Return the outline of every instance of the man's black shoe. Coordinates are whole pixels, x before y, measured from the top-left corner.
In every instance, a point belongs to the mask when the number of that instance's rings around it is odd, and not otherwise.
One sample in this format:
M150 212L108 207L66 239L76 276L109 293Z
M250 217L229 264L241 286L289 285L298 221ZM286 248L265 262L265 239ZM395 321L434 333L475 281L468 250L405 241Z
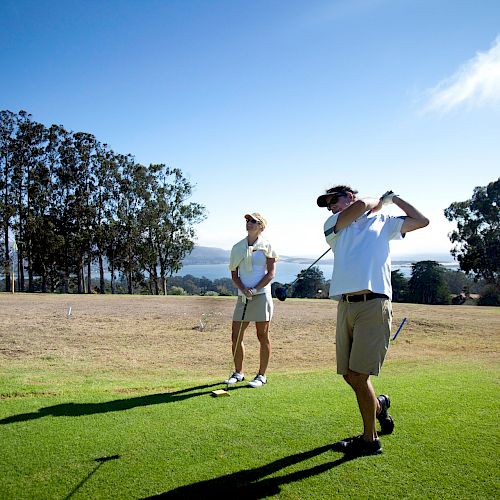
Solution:
M379 439L377 438L372 441L367 441L363 439L363 436L357 436L336 443L331 447L335 450L343 453L347 456L354 457L381 454L383 450Z
M379 421L381 429L381 434L391 434L394 429L394 423L393 418L389 415L388 410L391 404L388 395L381 395L377 397L381 407L381 410L379 414L377 414L377 420Z
M344 453L343 452L345 451L345 447L351 442L359 436L355 436L357 437L352 437L346 438L337 442L336 442L332 445L332 449L335 451Z

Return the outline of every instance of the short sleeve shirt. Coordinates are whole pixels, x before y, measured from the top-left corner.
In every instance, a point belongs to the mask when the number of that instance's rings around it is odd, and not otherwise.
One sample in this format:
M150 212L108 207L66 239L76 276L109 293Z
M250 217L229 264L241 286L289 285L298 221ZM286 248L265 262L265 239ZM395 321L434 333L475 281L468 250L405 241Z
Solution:
M329 296L339 299L342 294L355 292L363 290L369 290L375 293L382 293L392 299L391 275L390 240L402 239L401 228L405 217L395 217L382 214L369 215L365 214L360 217L344 228L335 233L334 228L340 213L332 215L324 224L325 239L331 247L334 254L334 264Z
M238 269L239 276L243 284L248 288L254 288L265 275L267 272L267 258L263 251L259 250L252 253L252 270L249 272L244 270L243 266ZM266 287L257 289L257 294L264 293L271 288L270 282ZM238 290L239 295L242 295L242 291Z

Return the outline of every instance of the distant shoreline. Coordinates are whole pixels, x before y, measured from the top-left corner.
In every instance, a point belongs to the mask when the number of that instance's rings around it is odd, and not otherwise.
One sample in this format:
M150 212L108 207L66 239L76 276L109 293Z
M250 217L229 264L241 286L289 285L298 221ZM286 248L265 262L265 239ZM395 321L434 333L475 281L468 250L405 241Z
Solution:
M208 265L229 264L230 251L214 247L195 246L191 254L184 259L183 266L196 265ZM429 253L427 254L411 254L393 257L393 265L404 265L425 260L432 260L443 264L450 265L458 264L449 253ZM282 255L280 258L280 262L305 265L306 267L314 262L316 258ZM333 258L328 254L319 262L323 265L333 265Z
M208 263L200 264L191 264L185 265L174 275L179 276L184 276L191 275L198 278L204 277L211 280L226 278L230 278L230 273L228 267L228 262L212 264ZM282 283L288 283L294 280L300 272L308 267L315 260L311 260L305 263L280 260L277 264L275 281ZM413 262L409 261L396 261L392 263L392 270L399 270L407 278L411 277L412 266ZM321 261L315 265L323 272L325 280L329 280L331 277L333 261L326 262ZM458 268L458 263L446 262L442 262L443 267L454 270Z

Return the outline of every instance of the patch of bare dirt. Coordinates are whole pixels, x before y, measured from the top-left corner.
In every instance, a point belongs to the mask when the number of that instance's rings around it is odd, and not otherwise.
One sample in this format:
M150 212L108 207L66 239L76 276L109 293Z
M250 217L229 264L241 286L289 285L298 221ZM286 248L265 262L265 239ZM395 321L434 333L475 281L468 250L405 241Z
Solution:
M96 370L161 372L165 370L188 370L195 373L220 374L231 369L230 328L235 299L220 297L139 296L14 294L0 293L0 363L5 366L17 363L69 368L86 373ZM408 321L389 351L392 359L424 360L437 359L445 355L462 359L481 359L489 363L498 361L500 338L500 308L461 306L427 306L411 304L394 304L394 331L405 316ZM285 302L275 301L275 313L271 326L273 349L271 364L273 370L303 370L334 366L336 302L328 300L305 300L289 299ZM258 345L254 328L251 324L245 335L246 355L245 370L251 374L258 366Z

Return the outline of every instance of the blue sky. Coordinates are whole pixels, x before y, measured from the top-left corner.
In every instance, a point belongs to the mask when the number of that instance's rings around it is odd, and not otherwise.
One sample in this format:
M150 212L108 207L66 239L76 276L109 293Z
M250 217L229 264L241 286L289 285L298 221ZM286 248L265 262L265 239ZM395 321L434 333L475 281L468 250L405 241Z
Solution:
M350 183L363 195L378 196L391 188L429 217L432 225L393 245L393 255L449 253L450 244L446 234L452 229L442 212L452 202L470 198L474 187L498 179L500 167L500 3L496 0L278 0L187 0L53 1L1 0L0 5L0 109L26 110L46 126L56 122L74 131L90 132L117 152L133 154L139 163L163 163L180 168L196 187L193 198L208 208L208 219L198 227L198 244L228 249L245 235L243 214L257 210L270 221L266 236L286 255L319 256L326 248L321 229L328 214L316 206L316 197L335 183Z

